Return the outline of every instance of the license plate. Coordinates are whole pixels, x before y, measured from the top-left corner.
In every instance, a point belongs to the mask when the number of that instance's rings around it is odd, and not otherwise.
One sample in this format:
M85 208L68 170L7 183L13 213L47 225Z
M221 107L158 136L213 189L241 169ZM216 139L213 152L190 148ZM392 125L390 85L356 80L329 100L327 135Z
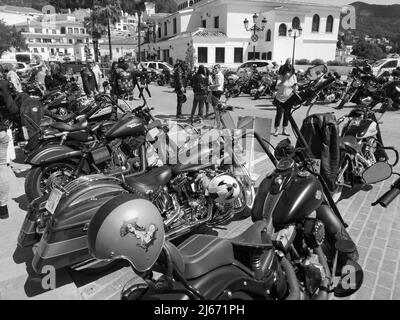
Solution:
M64 193L58 189L56 188L54 188L51 193L48 200L47 200L45 208L49 213L54 214L55 211Z

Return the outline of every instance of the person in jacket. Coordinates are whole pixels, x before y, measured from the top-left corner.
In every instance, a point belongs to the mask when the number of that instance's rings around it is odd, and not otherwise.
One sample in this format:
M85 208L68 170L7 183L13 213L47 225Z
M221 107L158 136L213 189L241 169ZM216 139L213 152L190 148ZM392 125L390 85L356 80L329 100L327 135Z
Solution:
M60 66L56 64L52 64L50 70L47 74L45 78L45 81L46 89L50 91L57 89L67 84L67 79L61 72L61 70Z
M206 74L205 67L202 65L200 65L197 72L192 79L192 86L194 94L193 106L192 109L190 121L193 122L197 107L199 108L198 115L201 120L203 116L204 105L207 98L208 87L209 85L209 80Z
M214 66L213 70L213 74L212 79L213 77L213 82L211 87L212 95L219 100L221 99L224 89L225 78L221 70L221 66L218 64Z
M94 64L92 59L87 59L86 62L86 66L82 68L81 73L82 80L84 92L90 97L94 96L99 91L98 89L98 85L97 85L95 73L93 71Z
M101 91L102 87L102 78L104 78L104 75L100 67L99 63L95 62L92 69L95 76L96 81L97 85L98 91Z
M275 119L275 130L274 135L276 138L279 134L279 129L283 115L283 128L282 135L289 136L287 129L289 123L289 119L288 115L282 106L291 96L297 88L297 78L294 72L294 69L287 65L285 68L281 68L277 84L277 92L273 103L276 107L277 111Z
M185 84L184 71L183 66L181 62L177 62L174 67L174 79L175 91L177 95L177 108L176 117L179 119L183 118L182 117L182 107L185 100Z
M16 68L13 64L12 67L11 65L7 74L7 80L13 84L17 92L23 92L22 87L21 81L17 73L16 72Z
M143 65L141 65L140 69L141 69L139 74L140 84L139 82L140 88L140 93L139 98L143 98L143 91L145 90L147 93L149 97L150 100L152 98L151 93L149 89L150 80L149 73L148 69Z
M9 192L9 180L10 172L8 154L8 150L10 141L10 137L7 132L8 128L7 122L12 121L19 116L19 110L12 97L9 91L9 82L6 80L0 80L0 177L1 181L0 186L0 219L4 220L9 217L8 206L7 207Z
M113 93L115 97L121 99L127 96L129 97L133 95L134 88L136 84L136 73L125 59L126 58L122 57L118 59L118 63L115 67L115 71L112 72L111 83Z

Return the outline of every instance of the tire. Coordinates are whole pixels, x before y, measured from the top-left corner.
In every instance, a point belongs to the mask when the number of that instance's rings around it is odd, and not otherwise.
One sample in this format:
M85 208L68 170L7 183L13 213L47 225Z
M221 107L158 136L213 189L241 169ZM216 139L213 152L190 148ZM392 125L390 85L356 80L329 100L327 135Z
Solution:
M52 170L57 170L62 175L58 176L65 181L61 181L62 185L74 180L73 175L76 165L70 162L61 163L60 161L56 163L50 164L42 167L38 166L31 169L28 173L25 182L25 192L27 196L29 202L30 202L40 197L46 193L50 193L53 187L52 183L60 180L48 181L44 180L49 173L50 175ZM57 171L53 173L54 175ZM53 179L57 177L53 177Z

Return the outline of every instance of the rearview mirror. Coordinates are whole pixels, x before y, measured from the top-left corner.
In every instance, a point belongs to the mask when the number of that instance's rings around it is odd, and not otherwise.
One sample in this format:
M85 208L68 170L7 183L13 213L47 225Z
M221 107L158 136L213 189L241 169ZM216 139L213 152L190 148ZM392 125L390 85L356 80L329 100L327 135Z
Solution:
M323 76L328 72L328 69L326 65L316 65L318 66L311 67L307 70L305 74L306 78L310 81L314 81L319 79Z
M378 162L366 170L363 174L363 179L365 183L365 184L369 184L369 185L378 183L384 181L388 179L392 176L393 172L392 166L385 162Z

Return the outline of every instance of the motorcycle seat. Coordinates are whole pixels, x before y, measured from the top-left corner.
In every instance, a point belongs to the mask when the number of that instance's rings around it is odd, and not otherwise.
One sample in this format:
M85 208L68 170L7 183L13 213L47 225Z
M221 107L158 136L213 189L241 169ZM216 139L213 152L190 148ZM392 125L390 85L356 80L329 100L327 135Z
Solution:
M340 138L340 149L353 152L360 153L362 152L361 147L358 143L356 138L352 136L346 136L342 138Z
M272 249L273 246L270 235L268 231L268 224L265 220L261 220L256 222L240 235L235 238L231 239L230 240L235 250L242 251L242 250L247 251L261 250L262 251L268 249Z
M193 235L178 247L179 251L185 265L183 274L186 280L196 279L220 267L233 264L235 260L233 248L230 241L210 235Z
M164 166L152 170L143 175L129 178L128 176L125 180L127 185L136 190L144 194L147 194L147 192L154 192L161 187L165 186L171 179L172 175L172 169L168 166Z
M58 122L51 124L51 127L58 130L62 132L74 132L82 130L87 128L88 125L86 121L83 122L75 125L70 125L62 122Z

